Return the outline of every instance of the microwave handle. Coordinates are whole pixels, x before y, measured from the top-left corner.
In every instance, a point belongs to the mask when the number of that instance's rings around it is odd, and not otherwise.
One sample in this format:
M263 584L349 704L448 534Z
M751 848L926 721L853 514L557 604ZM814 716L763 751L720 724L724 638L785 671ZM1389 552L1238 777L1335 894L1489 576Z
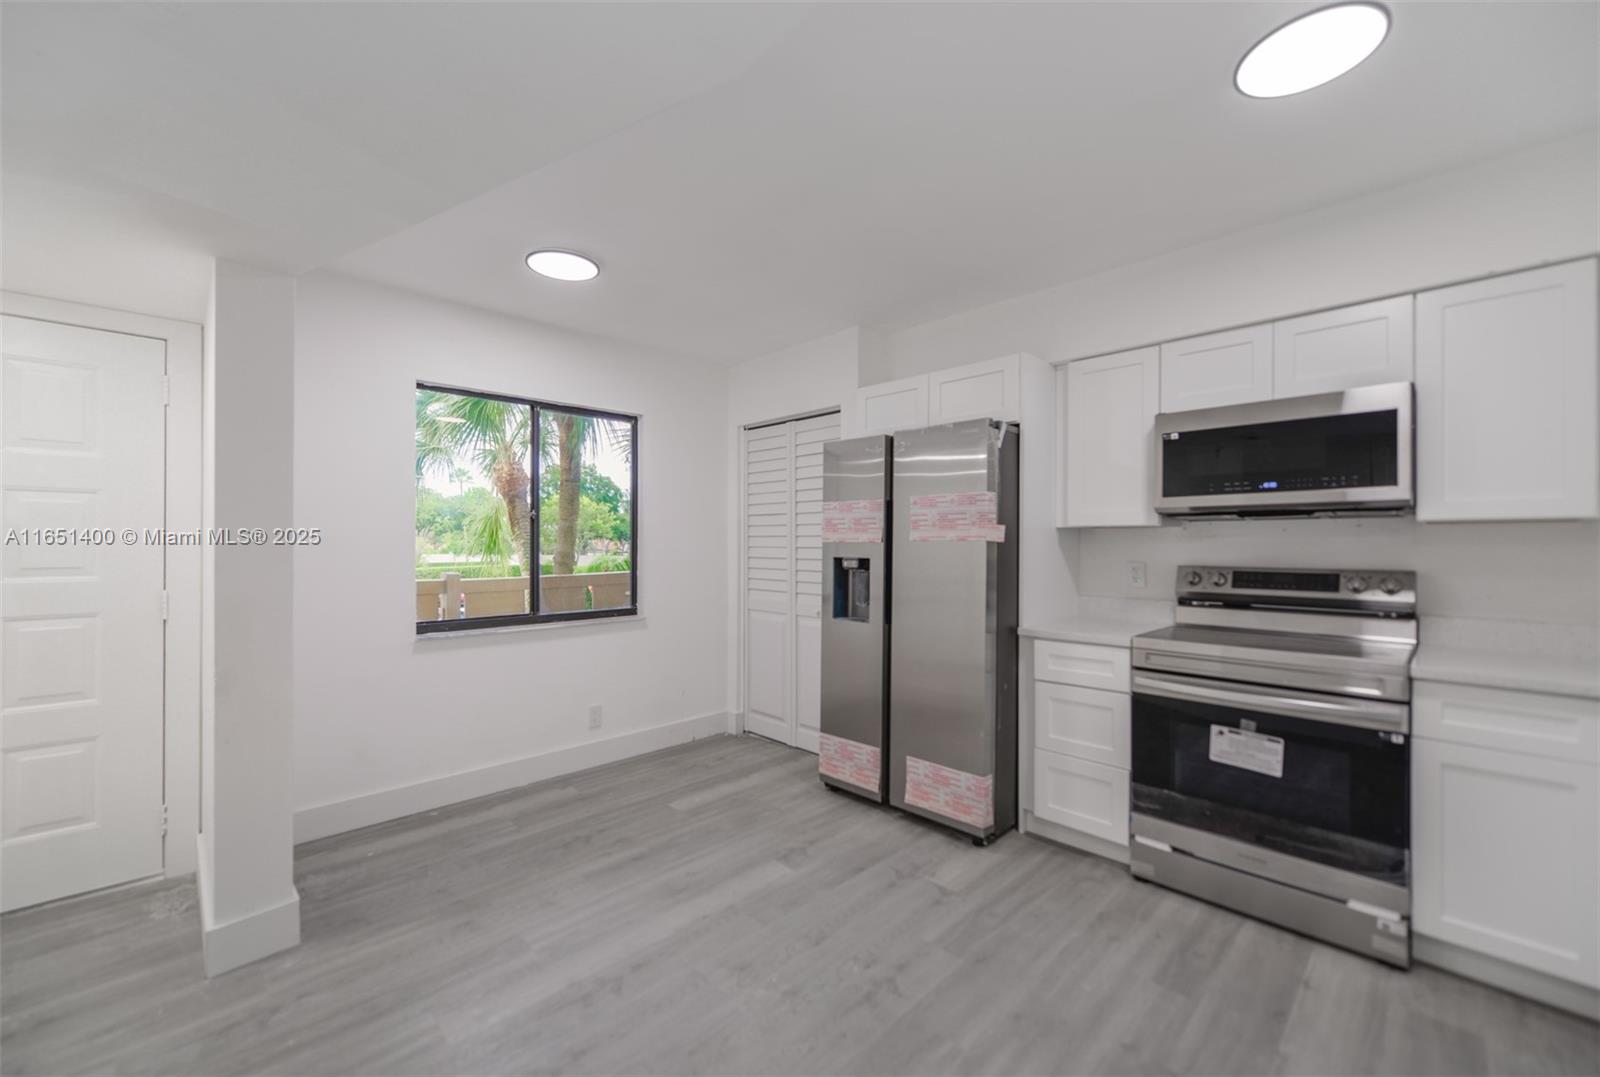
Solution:
M1192 678L1135 670L1131 685L1133 693L1198 702L1284 716L1403 734L1409 732L1409 707L1403 704L1355 699L1311 699L1283 694L1279 691L1242 685L1219 686Z

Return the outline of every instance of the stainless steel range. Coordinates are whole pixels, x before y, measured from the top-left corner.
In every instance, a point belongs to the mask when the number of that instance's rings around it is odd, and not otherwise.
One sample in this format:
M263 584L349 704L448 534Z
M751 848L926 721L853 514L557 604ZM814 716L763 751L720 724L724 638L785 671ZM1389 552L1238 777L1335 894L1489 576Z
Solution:
M1415 576L1407 571L1273 570L1185 566L1179 569L1176 625L1133 638L1131 868L1135 875L1406 968L1409 964L1410 878L1409 821L1410 662L1417 640Z

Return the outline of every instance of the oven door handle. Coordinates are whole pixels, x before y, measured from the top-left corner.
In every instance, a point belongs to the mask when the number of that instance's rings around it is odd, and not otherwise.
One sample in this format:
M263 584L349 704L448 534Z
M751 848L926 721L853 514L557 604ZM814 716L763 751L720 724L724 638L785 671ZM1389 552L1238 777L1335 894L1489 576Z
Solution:
M1404 734L1409 732L1409 707L1405 704L1354 699L1316 698L1286 695L1279 691L1242 685L1217 686L1215 682L1136 670L1132 679L1133 693L1226 706L1283 716Z

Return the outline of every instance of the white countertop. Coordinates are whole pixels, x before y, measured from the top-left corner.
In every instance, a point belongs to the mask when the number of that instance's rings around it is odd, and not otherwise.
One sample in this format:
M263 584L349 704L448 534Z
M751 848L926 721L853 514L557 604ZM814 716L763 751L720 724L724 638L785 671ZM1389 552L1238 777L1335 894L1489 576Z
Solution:
M1172 624L1171 610L1158 618L1141 619L1094 614L1086 614L1053 621L1019 626L1018 633L1024 637L1109 646L1128 647L1133 636Z
M1412 676L1417 681L1449 683L1600 699L1600 661L1567 656L1522 653L1466 647L1431 644L1424 639L1419 645L1412 663Z

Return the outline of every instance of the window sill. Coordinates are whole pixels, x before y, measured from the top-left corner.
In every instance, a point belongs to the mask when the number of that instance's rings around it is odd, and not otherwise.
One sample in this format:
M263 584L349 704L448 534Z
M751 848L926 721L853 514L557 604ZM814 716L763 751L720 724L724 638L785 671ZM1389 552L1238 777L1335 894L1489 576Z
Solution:
M630 615L554 621L543 623L490 626L423 633L416 633L413 639L421 643L488 636L589 628L613 628L628 625L638 626L646 623L643 612Z

